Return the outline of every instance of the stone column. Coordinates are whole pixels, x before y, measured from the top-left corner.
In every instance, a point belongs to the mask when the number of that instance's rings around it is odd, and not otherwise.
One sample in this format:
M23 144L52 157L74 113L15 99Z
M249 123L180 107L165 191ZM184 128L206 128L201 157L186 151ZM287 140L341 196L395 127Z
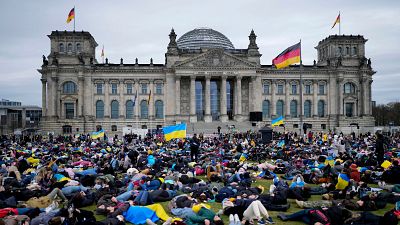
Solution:
M84 78L82 72L79 72L78 81L78 85L79 89L78 90L78 98L77 113L77 117L83 117L84 98Z
M95 109L95 104L93 101L93 91L94 87L92 81L91 83L91 79L87 74L84 78L84 97L83 112L83 116L95 116L95 110L91 110L94 109Z
M285 109L286 107L285 112L285 117L288 118L290 117L290 103L289 99L290 89L290 80L286 80L285 85Z
M329 105L330 111L329 109L330 116L337 116L339 113L337 106L338 108L337 98L338 98L337 94L338 88L337 86L338 84L335 77L332 74L329 80L329 85L328 89L329 93L328 97Z
M312 104L314 111L313 109L314 113L313 112L315 118L316 117L318 116L318 95L317 97L318 91L318 82L316 79L313 84L313 100Z
M196 111L196 104L195 87L195 81L196 77L194 76L189 79L191 79L190 86L190 122L197 122Z
M52 89L53 93L52 93L54 97L53 98L53 114L57 119L57 117L60 118L61 116L61 106L59 100L61 98L59 98L58 83L58 77L52 77L53 82L53 86Z
M152 93L150 95L150 97L151 95L148 109L149 111L149 120L153 120L154 118L154 95L155 97L154 92L154 80L150 79L152 80L149 80L149 86L150 92L148 93Z
M139 118L139 110L140 106L139 95L140 94L139 89L139 80L135 80L134 83L135 81L134 85L135 89L135 95L137 94L134 107L134 117L137 121Z
M125 85L122 79L121 81L120 79L119 84L119 117L121 118L125 118L125 110L126 106L124 96L124 85Z
M22 114L21 117L22 115L21 121L22 119L21 124L23 129L26 128L26 122L27 124L26 117L26 108L23 108L21 114Z
M254 77L252 89L253 91L253 98L252 100L254 101L253 110L257 112L261 112L262 110L262 83L261 76L256 74L255 73Z
M176 109L175 107L176 112L176 116L179 116L181 113L181 105L180 107L181 99L180 100L181 93L180 95L181 78L180 76L176 76L175 79L175 89L176 103L175 101Z
M46 106L47 102L46 87L47 80L44 78L41 79L42 85L42 117L45 117L46 116L47 104Z
M106 79L104 83L104 93L105 97L104 98L104 118L111 118L110 111L111 106L110 104L109 89L110 83L109 85L109 80Z
M237 76L236 79L236 86L235 90L236 102L235 109L236 113L235 118L236 121L242 121L242 92L241 81L242 77L241 76Z
M220 111L221 115L220 120L222 122L226 122L228 121L227 110L227 97L226 86L227 78L226 76L222 76L221 79L220 104Z
M339 78L338 83L338 92L339 90L338 102L339 108L338 106L339 111L338 115L345 115L344 111L343 96L343 92L344 90L343 85L341 80Z
M275 118L274 117L276 114L275 107L276 109L275 97L276 99L276 84L274 80L272 80L271 83L271 97L270 108L270 112L271 118Z
M210 76L206 76L205 79L205 95L204 93L205 101L205 116L204 118L205 122L212 122L211 111L210 91L210 81L211 77Z

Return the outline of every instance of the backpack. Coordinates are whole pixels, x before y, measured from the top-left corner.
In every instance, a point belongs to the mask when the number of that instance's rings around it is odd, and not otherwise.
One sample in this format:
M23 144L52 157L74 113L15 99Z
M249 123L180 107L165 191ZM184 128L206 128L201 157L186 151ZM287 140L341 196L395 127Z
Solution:
M329 225L330 223L329 218L321 211L323 210L317 209L313 209L309 211L309 215L311 224L315 224L315 223L319 222L325 225Z

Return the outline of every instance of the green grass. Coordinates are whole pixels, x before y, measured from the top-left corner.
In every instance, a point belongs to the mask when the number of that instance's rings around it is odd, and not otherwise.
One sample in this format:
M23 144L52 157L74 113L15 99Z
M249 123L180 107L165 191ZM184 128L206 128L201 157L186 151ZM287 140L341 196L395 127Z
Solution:
M264 187L265 191L269 190L269 186L272 184L272 180L258 179L253 183L253 186L257 186L260 185ZM289 224L288 222L284 222L277 218L277 215L282 212L272 211L268 211L269 215L272 217L274 222L278 225ZM288 199L289 204L290 202L290 207L286 213L293 213L302 209L297 206L294 199ZM388 204L384 209L378 210L373 212L374 214L382 216L386 212L394 208L394 204ZM222 207L222 203L211 202L213 203L208 203L211 207L214 212L218 212ZM161 204L169 215L172 215L168 208L168 202L161 202ZM309 201L321 200L321 195L312 195ZM223 214L222 218L225 225L229 225L229 218ZM96 207L95 205L87 207L83 208L83 209L91 211L95 211ZM95 215L96 219L99 220L105 219L105 216L99 215ZM303 224L305 223L292 221L291 220L290 224L297 225ZM205 179L205 177L197 177L200 179ZM375 185L371 185L372 187L376 187Z

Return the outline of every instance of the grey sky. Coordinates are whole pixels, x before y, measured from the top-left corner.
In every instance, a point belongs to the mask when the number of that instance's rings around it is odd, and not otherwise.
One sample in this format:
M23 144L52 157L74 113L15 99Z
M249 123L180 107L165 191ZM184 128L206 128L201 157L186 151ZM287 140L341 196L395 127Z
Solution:
M0 98L21 101L25 104L41 105L41 89L40 74L36 71L41 65L41 56L49 54L49 40L46 35L50 34L52 30L72 30L74 23L66 24L66 18L69 10L76 5L76 30L90 31L99 44L97 51L97 58L100 62L101 45L105 44L105 53L111 62L117 62L122 57L126 63L133 63L137 56L140 63L148 63L152 56L154 63L163 63L170 30L173 26L178 37L197 27L210 27L226 35L232 42L236 48L247 48L249 32L253 29L258 37L257 41L262 57L262 64L271 64L271 60L284 49L302 39L303 64L311 64L316 57L315 47L318 42L329 35L337 33L337 29L331 27L340 9L342 34L362 34L369 40L366 44L366 57L371 58L373 67L377 72L374 76L372 99L380 103L400 101L400 48L400 1L396 0L379 1L373 0L348 1L298 0L274 1L266 0L137 0L101 1L97 0L73 1L32 1L13 0L0 2Z

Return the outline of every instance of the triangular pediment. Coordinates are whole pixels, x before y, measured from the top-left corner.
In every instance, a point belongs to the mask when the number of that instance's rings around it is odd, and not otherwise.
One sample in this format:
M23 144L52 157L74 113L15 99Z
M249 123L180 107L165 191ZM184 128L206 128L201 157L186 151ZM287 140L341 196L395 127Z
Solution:
M175 66L175 68L255 68L256 64L240 58L226 52L222 49L213 49L194 57L181 62L178 62Z

